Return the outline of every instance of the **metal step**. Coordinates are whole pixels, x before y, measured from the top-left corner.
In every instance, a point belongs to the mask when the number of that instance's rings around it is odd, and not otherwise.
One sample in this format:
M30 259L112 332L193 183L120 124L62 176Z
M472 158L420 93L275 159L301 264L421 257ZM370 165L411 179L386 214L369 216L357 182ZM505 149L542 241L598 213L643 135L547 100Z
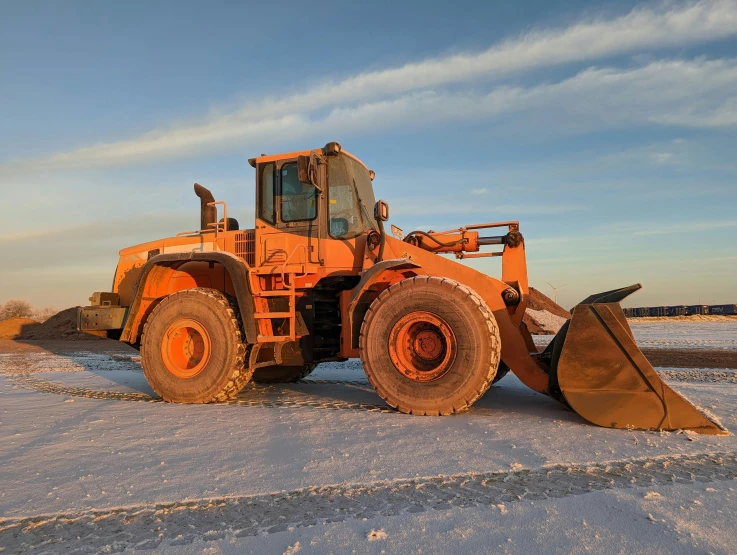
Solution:
M269 312L265 313L255 313L253 317L259 319L282 318L290 318L293 316L291 312Z
M292 290L288 289L282 289L280 290L262 291L254 294L254 296L259 297L287 297L293 295Z

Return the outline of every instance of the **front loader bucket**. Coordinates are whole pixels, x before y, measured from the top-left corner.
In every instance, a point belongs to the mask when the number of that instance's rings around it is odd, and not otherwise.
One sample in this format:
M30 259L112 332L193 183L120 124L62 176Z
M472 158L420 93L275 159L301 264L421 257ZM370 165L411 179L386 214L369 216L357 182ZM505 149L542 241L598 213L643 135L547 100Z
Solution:
M566 404L585 419L602 427L665 430L684 429L706 434L727 434L726 430L699 411L696 407L665 384L638 347L619 303L625 297L639 289L640 284L591 296L574 308L571 320L564 325L546 350L550 363L550 393Z

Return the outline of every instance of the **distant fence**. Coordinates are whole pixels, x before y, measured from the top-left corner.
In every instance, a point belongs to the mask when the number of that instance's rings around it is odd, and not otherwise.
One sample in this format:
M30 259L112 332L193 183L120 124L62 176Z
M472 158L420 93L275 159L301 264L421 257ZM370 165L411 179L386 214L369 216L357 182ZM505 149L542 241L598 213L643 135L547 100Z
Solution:
M737 314L737 304L723 304L721 305L693 305L687 306L683 305L675 306L644 307L623 309L626 317L631 318L661 316L666 317L696 315L733 315Z

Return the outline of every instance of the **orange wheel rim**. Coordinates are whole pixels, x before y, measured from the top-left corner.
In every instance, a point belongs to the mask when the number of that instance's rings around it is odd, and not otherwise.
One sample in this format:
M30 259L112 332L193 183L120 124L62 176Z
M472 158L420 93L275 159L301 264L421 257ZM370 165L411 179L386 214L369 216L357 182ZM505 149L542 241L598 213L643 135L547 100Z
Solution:
M209 334L202 324L192 319L178 319L169 326L164 335L161 346L161 353L163 361L168 371L178 378L187 379L198 375L209 362L212 350L212 344Z
M398 371L411 380L419 382L428 382L438 379L446 374L452 366L455 360L457 348L455 335L449 325L441 318L428 312L413 312L401 318L393 327L390 333L389 344L389 350L391 359Z

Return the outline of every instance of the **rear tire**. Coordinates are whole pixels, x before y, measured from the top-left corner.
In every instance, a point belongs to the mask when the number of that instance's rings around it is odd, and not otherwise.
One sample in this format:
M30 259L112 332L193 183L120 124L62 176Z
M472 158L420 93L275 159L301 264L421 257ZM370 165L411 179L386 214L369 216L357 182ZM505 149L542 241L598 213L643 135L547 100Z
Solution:
M465 411L488 390L497 372L500 358L500 338L495 318L481 297L471 289L453 280L438 277L418 276L394 284L379 295L370 306L361 328L360 339L361 360L369 380L378 393L388 404L402 412L421 415L445 415Z
M312 363L299 366L270 366L258 368L255 371L252 378L254 382L267 384L274 383L291 383L296 382L306 377L316 368L317 364Z
M206 403L231 399L249 382L253 371L245 367L246 346L243 342L243 336L238 308L234 300L216 289L196 288L174 293L162 300L154 309L146 321L141 341L141 354L144 373L151 387L164 401L182 403Z

